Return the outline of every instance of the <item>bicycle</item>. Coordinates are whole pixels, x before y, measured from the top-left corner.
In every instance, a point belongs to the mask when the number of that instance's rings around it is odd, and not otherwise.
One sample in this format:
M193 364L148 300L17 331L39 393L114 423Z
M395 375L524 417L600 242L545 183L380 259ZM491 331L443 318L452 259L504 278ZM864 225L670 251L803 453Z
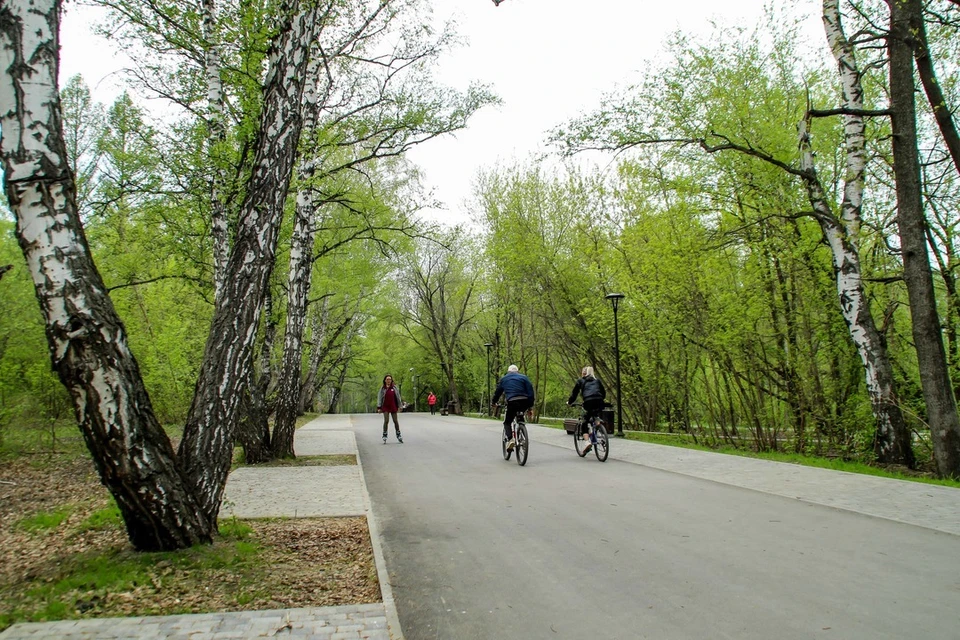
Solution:
M584 433L591 434L593 442L590 443L598 460L603 463L607 460L609 453L609 440L604 421L599 417L594 416L589 423L585 424L585 413L581 412L574 435L575 449L577 453L581 458L586 456L589 452L589 448L581 438ZM573 406L582 407L582 403L573 403Z
M525 423L522 419L517 419L523 417L523 411L516 413L513 417L511 424L512 432L513 437L516 443L515 449L517 454L516 459L518 465L523 466L526 464L528 456L529 442L528 434ZM508 440L503 436L501 428L502 442L502 454L504 460L509 461L513 451L507 448ZM499 415L499 406L495 414Z

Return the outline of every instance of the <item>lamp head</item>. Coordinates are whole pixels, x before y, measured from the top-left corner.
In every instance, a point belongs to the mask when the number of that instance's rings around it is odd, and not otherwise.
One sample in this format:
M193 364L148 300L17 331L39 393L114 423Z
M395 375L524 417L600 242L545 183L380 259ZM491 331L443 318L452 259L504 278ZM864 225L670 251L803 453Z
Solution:
M618 307L620 300L626 296L621 293L610 293L605 296L605 298L611 301L614 310L616 311Z

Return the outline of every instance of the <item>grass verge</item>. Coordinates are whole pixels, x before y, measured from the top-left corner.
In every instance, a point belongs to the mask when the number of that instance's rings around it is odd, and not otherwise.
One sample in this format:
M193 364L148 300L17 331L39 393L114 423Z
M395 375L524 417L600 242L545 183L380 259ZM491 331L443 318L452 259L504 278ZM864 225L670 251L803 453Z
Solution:
M216 542L176 552L140 553L130 548L118 510L98 481L89 459L45 455L46 464L38 464L38 459L14 460L0 471L0 631L17 622L306 607L379 602L381 597L366 518L224 520ZM317 456L328 465L338 456Z

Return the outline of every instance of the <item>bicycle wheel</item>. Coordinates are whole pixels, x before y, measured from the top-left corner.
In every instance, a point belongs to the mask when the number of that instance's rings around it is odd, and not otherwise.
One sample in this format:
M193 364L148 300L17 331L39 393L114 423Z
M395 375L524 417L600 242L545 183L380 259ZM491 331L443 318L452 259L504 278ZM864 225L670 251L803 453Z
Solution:
M524 424L518 424L516 430L517 448L517 462L520 466L524 466L527 460L529 443L527 431Z
M583 440L583 435L581 432L582 426L578 425L577 429L575 430L574 435L575 448L576 452L581 458L585 456L588 452L586 448L587 442Z
M594 451L597 458L600 462L606 462L609 452L609 441L607 432L602 422L598 420L595 425L595 433L596 443L594 446Z

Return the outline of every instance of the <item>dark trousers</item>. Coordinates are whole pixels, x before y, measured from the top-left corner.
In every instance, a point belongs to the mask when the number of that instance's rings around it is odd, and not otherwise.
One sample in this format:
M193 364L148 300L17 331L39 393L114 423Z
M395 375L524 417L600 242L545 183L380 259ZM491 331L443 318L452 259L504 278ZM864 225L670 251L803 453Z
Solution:
M512 438L512 431L511 424L514 418L518 414L518 422L524 422L523 414L531 405L530 399L525 397L507 400L506 407L504 413L504 435L506 439Z
M432 404L431 403L430 408L431 415L435 415L436 404Z
M586 433L586 428L590 421L600 417L604 406L604 399L591 399L589 400L584 400L582 405L583 411L583 433Z

